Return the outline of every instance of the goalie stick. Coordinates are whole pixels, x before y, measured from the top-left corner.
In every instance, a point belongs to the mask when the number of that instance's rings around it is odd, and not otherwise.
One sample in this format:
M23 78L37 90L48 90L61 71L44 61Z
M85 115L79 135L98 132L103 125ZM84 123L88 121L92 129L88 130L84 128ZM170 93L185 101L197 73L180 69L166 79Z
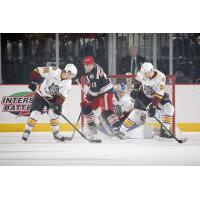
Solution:
M70 122L70 120L61 113L60 114L73 128L86 140L92 143L100 143L103 142L99 139L96 139L92 140L88 138L74 125ZM52 107L51 102L50 102L43 96L38 92L40 91L36 91L45 102ZM70 140L70 138L69 137L65 137L66 140Z
M153 117L167 132L179 143L185 143L187 140L187 138L182 139L178 139L164 124L155 116ZM136 98L135 100L139 103L140 103L141 106L147 111L148 111L146 107L142 101L140 99Z

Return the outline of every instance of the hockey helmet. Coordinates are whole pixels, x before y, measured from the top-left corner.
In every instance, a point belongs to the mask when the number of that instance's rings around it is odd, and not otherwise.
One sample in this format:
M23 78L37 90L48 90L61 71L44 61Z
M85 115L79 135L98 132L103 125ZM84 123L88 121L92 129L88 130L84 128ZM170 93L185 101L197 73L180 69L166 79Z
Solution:
M71 64L67 64L64 69L66 73L70 72L72 76L72 78L76 77L77 73L77 69L74 64L70 63Z
M118 88L119 92L125 92L126 90L126 84L123 82L122 81L119 85L119 90Z
M83 64L86 65L94 64L95 63L93 57L91 56L86 56L83 61Z
M148 62L144 62L141 67L140 71L143 73L149 72L153 71L154 68L152 64Z

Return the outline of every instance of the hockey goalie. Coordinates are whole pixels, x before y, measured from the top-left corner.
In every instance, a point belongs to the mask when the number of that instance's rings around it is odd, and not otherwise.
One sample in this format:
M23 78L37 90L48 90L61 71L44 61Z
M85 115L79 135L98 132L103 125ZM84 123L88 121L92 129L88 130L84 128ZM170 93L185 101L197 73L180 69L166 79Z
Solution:
M53 67L39 67L35 68L31 75L29 87L35 94L34 99L31 106L31 113L29 117L25 126L25 130L21 140L27 141L30 134L32 130L39 118L45 107L46 107L50 120L50 122L54 139L61 141L65 141L65 137L59 133L59 116L62 110L62 105L67 97L68 93L71 88L72 80L77 74L77 68L72 64L67 64L63 70ZM45 97L52 105L51 107L41 96Z
M120 130L122 133L127 134L131 131L137 131L137 128L145 123L146 119L146 115L148 114L149 117L154 117L157 109L161 109L164 113L163 118L163 123L165 127L169 129L172 122L174 112L174 108L169 97L169 94L165 92L165 88L166 78L164 74L158 70L154 68L152 64L148 62L144 62L136 76L136 81L134 85L134 88L130 94L133 99L135 99L134 108L127 118L124 120ZM160 137L171 138L171 136L166 130L161 127L160 132ZM147 107L147 113L141 103L136 100L138 99Z
M118 83L120 84L115 85L115 97L113 101L115 113L116 113L120 121L123 122L130 113L134 107L134 102L135 102L133 98L129 95L127 91L127 87L126 83L122 82Z

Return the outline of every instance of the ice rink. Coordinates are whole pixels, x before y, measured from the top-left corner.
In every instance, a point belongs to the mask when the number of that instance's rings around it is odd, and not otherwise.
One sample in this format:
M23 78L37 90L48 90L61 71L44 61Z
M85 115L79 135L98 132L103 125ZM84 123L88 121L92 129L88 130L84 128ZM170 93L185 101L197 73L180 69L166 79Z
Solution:
M92 144L85 140L76 133L74 140L63 143L55 141L50 133L32 133L27 143L21 142L21 133L0 133L0 165L200 165L200 133L184 133L181 135L177 135L177 137L187 137L188 141L183 144L179 144L173 139L161 141L157 138L153 139L129 139L122 141L116 138L108 138L107 136L101 135L102 143L98 144ZM66 134L69 136L72 134L68 133Z

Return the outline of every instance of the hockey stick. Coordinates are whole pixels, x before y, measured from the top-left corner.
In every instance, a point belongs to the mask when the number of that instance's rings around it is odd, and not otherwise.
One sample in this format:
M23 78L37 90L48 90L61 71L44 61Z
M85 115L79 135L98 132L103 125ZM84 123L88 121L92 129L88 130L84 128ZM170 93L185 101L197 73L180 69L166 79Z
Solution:
M82 112L80 112L78 119L76 123L76 127L77 126L81 117ZM75 134L76 130L75 128L71 137L68 139L72 140Z
M187 138L183 139L179 139L164 125L155 115L153 118L168 132L178 143L183 143L187 141ZM147 111L148 111L146 107L142 101L140 99L136 98L135 100L139 103L140 103L141 106Z
M86 140L92 143L100 143L103 142L99 139L95 140L92 140L88 138L74 125L69 121L67 117L65 117L61 112L60 114L73 128ZM52 107L51 104L51 102L50 102L43 96L37 91L36 91L45 102ZM71 138L66 137L66 140L68 140ZM54 110L54 107L53 108Z

